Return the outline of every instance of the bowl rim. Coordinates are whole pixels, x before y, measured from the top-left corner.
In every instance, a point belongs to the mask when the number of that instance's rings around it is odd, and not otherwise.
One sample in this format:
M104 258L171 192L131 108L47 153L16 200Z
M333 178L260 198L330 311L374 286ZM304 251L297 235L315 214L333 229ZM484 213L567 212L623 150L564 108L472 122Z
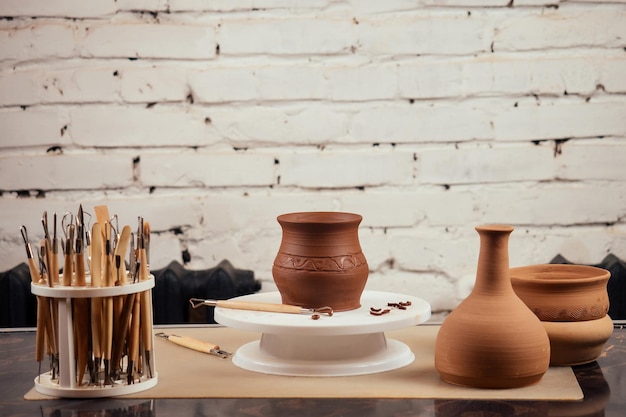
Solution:
M574 282L579 283L588 283L607 280L610 278L610 271L603 268L588 265L570 264L536 264L511 268L510 267L509 274L511 281L527 282L531 282L549 285L555 285ZM568 277L557 277L553 276L546 278L539 276L543 273L551 273L568 270L574 269L586 273L582 276Z

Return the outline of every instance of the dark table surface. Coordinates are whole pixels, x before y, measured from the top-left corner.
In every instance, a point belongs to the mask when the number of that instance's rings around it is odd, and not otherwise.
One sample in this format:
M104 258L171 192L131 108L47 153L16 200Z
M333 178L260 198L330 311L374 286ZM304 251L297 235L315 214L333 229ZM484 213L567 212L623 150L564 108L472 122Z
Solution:
M421 416L442 416L485 417L510 416L530 417L537 416L593 416L622 417L626 415L626 325L622 322L616 323L614 332L597 361L573 368L585 397L582 401L495 401L419 399L258 399L160 399L146 400L115 398L101 399L59 399L39 401L27 401L22 398L34 385L33 381L38 372L38 364L34 359L34 343L35 335L33 331L0 331L0 416L52 416L56 417L73 416L81 417L130 416L150 417L155 416L250 416L254 417L287 416L307 417L312 416L345 417L392 416L398 417Z

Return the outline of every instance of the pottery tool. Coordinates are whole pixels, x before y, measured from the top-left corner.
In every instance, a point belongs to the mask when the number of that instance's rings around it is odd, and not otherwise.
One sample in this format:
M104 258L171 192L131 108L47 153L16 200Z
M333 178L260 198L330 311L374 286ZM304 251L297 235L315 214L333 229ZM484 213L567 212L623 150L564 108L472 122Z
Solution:
M58 257L56 262L54 261L53 252L53 244L49 232L49 227L47 211L44 211L41 220L44 231L44 236L46 252L45 261L46 259L47 273L50 286L57 284L59 280L58 271Z
M40 272L40 276L39 283L51 287L53 286L51 280L49 280L48 269L48 264L46 244L46 240L42 239L39 246L40 268L39 267Z
M125 296L120 296L123 300L123 307L121 312L118 326L114 328L114 337L117 342L114 346L111 362L116 369L111 369L112 377L118 380L118 375L121 368L121 361L123 354L124 346L130 346L130 340L127 340L130 334L129 329L131 325L133 311L135 303L136 293L132 293Z
M169 335L161 332L154 335L167 339L174 343L187 348L201 352L217 356L221 358L226 358L231 357L232 353L219 349L221 348L217 345L212 343L199 340L191 337L174 335L175 334Z
M294 314L310 313L325 314L329 316L333 316L333 309L328 306L317 308L304 308L299 306L283 304L267 303L251 302L232 300L216 300L192 298L191 297L190 302L193 308L197 308L201 306L210 306L230 309L247 310L265 312L270 312Z
M41 296L37 296L37 312L36 335L36 339L35 356L36 360L39 364L39 376L41 373L41 364L43 360L45 348L45 325L47 318L46 313L47 309L44 308L44 304L47 304L47 300L43 300ZM39 277L39 270L35 262L33 255L32 248L29 242L26 227L22 226L20 230L25 246L27 257L27 261L32 282L36 283Z
M52 252L51 272L53 284L59 284L59 277L58 254L58 247L59 249L57 234L57 214L55 211L53 214L53 232L51 252Z
M27 261L29 269L31 280L36 283L39 277L39 270L35 262L31 245L29 241L27 230L25 226L22 226L20 229L21 234L24 241L27 257Z
M100 205L102 206L95 206L94 209L96 217L96 221L100 224L103 229L104 225L104 224L109 222L110 218L108 207L104 205Z
M132 233L129 242L129 246L130 248L129 253L128 274L128 278L132 280L133 283L135 283L138 277L137 256L134 239L135 239L134 233Z
M117 379L118 371L120 367L121 353L126 342L126 337L127 333L129 316L125 318L123 317L124 311L124 302L126 297L122 295L113 297L113 330L112 349L110 369L110 374L113 379ZM121 271L126 269L122 264L122 260L121 256L116 254L114 257L115 269L115 277L114 286L121 286L125 284L121 280ZM119 357L116 357L116 352L120 352Z
M51 273L52 254L50 241L45 238L40 240L40 250L41 258L43 261L43 266L41 269L41 275L43 282L47 283L48 287L53 287L54 285Z
M121 235L118 231L119 224L116 215L109 221L110 233L109 238L111 249L110 248L111 255L107 259L105 266L111 261L108 286L119 286L126 285L127 281L126 276L126 268L123 262L130 238L131 232L130 226L124 226ZM112 298L113 307L112 326L113 331L111 345L111 357L109 373L111 378L116 379L119 374L121 363L122 352L126 342L128 330L128 322L130 318L130 309L126 313L126 317L124 317L124 302L127 297L123 296L117 296ZM128 307L132 310L132 304Z
M63 217L61 224L65 237L65 241L63 245L63 285L69 287L72 283L74 264L74 258L73 254L74 250L74 234L76 230L76 226L74 226L74 215L70 213L66 213ZM67 221L68 217L70 221Z
M104 385L113 385L110 376L110 367L112 348L113 326L113 299L110 297L104 297L103 302L102 314L103 322L101 339L102 347L102 359L104 366L105 378Z
M92 370L91 381L92 385L98 383L97 375L100 368L102 357L101 341L102 329L102 298L98 297L91 298L91 342L93 353L94 364ZM101 225L97 222L92 226L91 251L91 287L100 287L102 284L102 274L103 238L101 230Z
M116 264L116 278L115 285L123 285L127 284L127 272L124 260L129 248L132 232L130 226L126 225L123 228L115 248L114 257ZM118 266L118 259L120 260Z
M84 253L85 228L84 225L84 216L82 206L80 204L77 218L76 231L75 256L75 262L76 284L78 286L86 286L85 262Z
M54 298L41 297L47 305L49 319L46 324L46 333L48 345L51 357L52 379L56 379L58 374L59 357L58 344L58 301ZM40 274L39 283L53 288L53 283L49 276L48 270L50 261L48 255L50 251L46 239L41 239L39 255L40 257Z
M77 347L76 351L77 363L77 385L81 386L87 367L90 356L89 351L90 328L89 317L90 306L88 298L77 298L73 300L74 326L75 338ZM82 206L80 204L76 222L76 237L74 257L75 257L75 285L82 287L86 286L85 262L83 251L85 230L84 225L84 216Z
M83 218L84 235L85 241L85 250L84 250L86 258L87 266L90 273L91 271L91 253L92 255L91 246L91 231L92 233L91 221L88 221L85 225ZM91 220L91 215L87 212L82 213L87 216Z
M81 387L90 357L89 351L90 323L89 311L90 307L88 298L75 298L73 302L74 328L76 347L77 369L77 385Z
M102 320L102 354L104 366L104 385L112 385L110 374L110 363L112 350L113 334L113 297L103 297ZM108 287L112 286L114 281L113 276L112 255L111 238L112 228L108 222L105 222L105 248L104 271L104 286Z
M91 246L90 250L91 254L91 286L96 287L100 287L102 284L102 271L103 249L103 236L101 226L99 223L93 223L91 235Z
M58 330L58 317L57 304L55 299L41 296L37 299L41 301L43 310L42 314L45 319L45 332L47 345L47 349L50 359L50 364L52 379L56 379L58 374L58 342L57 338ZM43 240L38 253L39 263L39 274L38 285L51 286L51 282L47 279L45 257L46 253L44 240Z
M115 281L114 276L114 272L113 261L114 251L112 239L114 232L112 225L108 222L106 222L103 230L104 240L103 238L104 246L103 271L102 280L103 278L103 286L108 287L113 286Z
M74 224L70 224L67 229L65 243L64 248L64 257L63 278L62 282L64 286L71 286L72 282L73 274L74 259L73 252L73 243L75 228Z
M141 300L141 339L144 349L144 356L148 375L151 379L153 376L153 364L151 359L152 351L152 300L150 291L145 291L140 294ZM147 257L145 245L146 240L145 231L150 229L145 227L144 218L138 217L138 249L140 265L139 272L139 280L144 281L149 279L149 272L147 262Z
M106 229L110 219L109 215L109 211L107 206L96 206L94 208L96 219L94 226L97 224L99 225L100 236L101 242L101 269L104 270L105 262L105 237L108 232ZM92 228L92 240L96 238L95 233ZM106 279L106 275L102 278Z
M144 221L143 224L143 244L145 249L146 255L146 267L149 271L150 265L150 240L151 230L150 223Z
M127 384L129 385L134 382L134 376L135 368L138 363L139 354L140 324L141 296L135 296L134 299L129 334L128 352L127 375Z
M108 232L107 230L109 221L110 220L108 206L96 206L94 208L96 219L95 225L99 225L101 248L101 255L100 266L102 271L104 271L105 265L105 237ZM95 233L92 227L92 240L96 238ZM105 274L102 278L106 280Z

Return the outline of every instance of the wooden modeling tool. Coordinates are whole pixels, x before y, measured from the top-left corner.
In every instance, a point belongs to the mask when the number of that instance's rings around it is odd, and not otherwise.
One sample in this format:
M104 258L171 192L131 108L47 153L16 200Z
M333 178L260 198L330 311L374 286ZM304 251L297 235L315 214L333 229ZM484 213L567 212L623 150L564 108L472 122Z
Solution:
M103 297L102 319L103 325L102 340L102 354L104 366L104 385L112 385L112 381L110 377L110 363L112 350L113 332L113 297ZM104 286L108 287L112 286L114 281L113 274L111 243L111 229L110 225L107 221L105 224L105 249L104 272Z
M74 326L74 330L77 349L76 355L77 359L77 385L81 387L90 357L89 348L90 328L89 315L90 307L88 298L77 298L73 300ZM86 286L85 262L83 251L85 230L83 210L81 204L77 217L75 250L74 254L75 258L75 285L81 287Z
M46 322L49 318L48 309L44 306L49 304L42 296L37 296L37 312L36 335L35 357L37 362L39 363L39 376L41 373L41 365L45 352L45 340ZM39 278L39 269L36 264L33 255L32 248L29 242L26 227L22 226L20 230L25 246L27 257L27 262L29 269L30 277L32 282L36 283Z
M115 285L127 285L127 270L124 261L129 248L132 232L131 227L127 225L123 227L123 228L115 248L114 256L116 264L116 276ZM119 266L117 259L120 259Z
M155 335L166 339L174 343L187 348L197 351L217 356L221 358L227 358L233 354L231 353L220 349L219 345L189 337L185 336L169 335L162 332Z
M132 311L132 315L129 334L128 353L127 376L127 385L134 383L135 368L137 367L139 358L139 347L141 319L140 315L141 315L141 296L135 296Z
M74 233L75 228L73 224L70 224L67 229L66 238L64 248L64 258L63 277L62 282L64 286L71 286L73 277L74 255L73 243Z
M231 309L281 313L295 314L310 313L325 314L329 316L333 316L333 308L326 306L318 308L304 308L299 306L283 304L267 303L251 302L232 300L214 300L193 298L189 300L193 308L197 308L201 306L211 306Z
M57 215L56 211L53 215L53 230L52 245L51 249L52 255L51 270L50 272L52 276L52 281L54 285L59 285L59 262L58 258L59 248L57 234Z
M91 301L91 343L93 354L93 365L91 379L92 384L98 384L98 372L101 366L102 354L102 343L101 339L102 331L102 297L93 297ZM103 239L101 229L101 225L97 222L92 226L91 243L91 287L101 287L102 283L102 273Z
M141 342L144 348L144 357L148 375L151 379L153 376L152 349L152 300L150 291L143 291L141 295ZM145 243L146 240L145 235L146 228L143 218L139 216L138 235L138 248L140 265L139 272L139 280L144 281L149 279L149 273Z

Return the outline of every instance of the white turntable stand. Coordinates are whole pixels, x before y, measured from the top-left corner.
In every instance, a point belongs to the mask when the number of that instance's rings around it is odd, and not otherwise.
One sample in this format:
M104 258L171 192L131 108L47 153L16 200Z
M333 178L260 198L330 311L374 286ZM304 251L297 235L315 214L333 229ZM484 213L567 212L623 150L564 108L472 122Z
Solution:
M296 376L341 376L370 374L392 370L411 364L415 357L409 347L403 343L386 337L384 332L414 326L424 322L431 317L430 304L419 298L388 292L364 291L361 298L361 307L354 310L334 313L332 317L322 314L318 320L313 320L310 314L291 314L238 310L215 307L214 318L218 323L229 327L262 333L261 339L244 345L237 350L232 360L240 368L261 373ZM282 303L279 292L253 294L235 298L241 301L273 303ZM370 315L370 308L387 308L387 303L397 303L411 301L406 310L392 308L389 313L379 316Z

